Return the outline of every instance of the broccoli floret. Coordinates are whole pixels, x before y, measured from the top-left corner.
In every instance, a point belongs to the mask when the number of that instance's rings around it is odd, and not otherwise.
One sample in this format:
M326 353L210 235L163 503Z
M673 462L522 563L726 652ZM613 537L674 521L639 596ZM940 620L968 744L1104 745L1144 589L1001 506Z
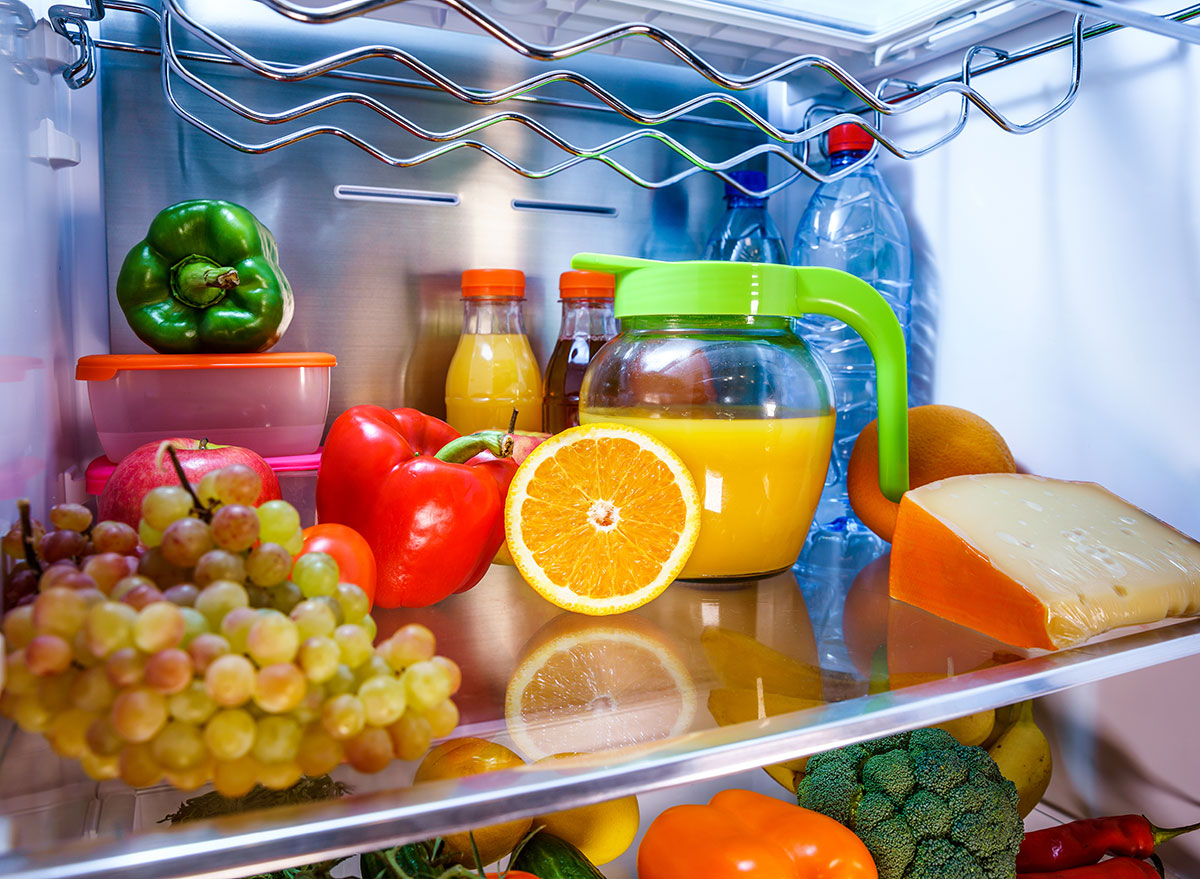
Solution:
M951 829L954 813L946 800L926 790L918 790L904 802L903 815L919 840L939 839L948 835Z
M952 750L959 747L959 742L949 733L942 729L934 727L929 727L915 730L898 735L908 737L908 748L913 752L936 750Z
M815 771L825 782L821 784L812 786L808 796L814 805L808 806L852 828L863 792L858 779L858 763L847 754L829 752L811 758L806 765L806 775L811 776Z
M869 848L881 879L1014 879L1016 854L1024 833L1015 786L1003 777L984 749L963 746L942 730L924 729L817 755L810 759L797 793L799 805L825 813L854 830Z
M917 783L923 788L943 796L948 796L951 791L965 783L970 773L970 766L954 748L939 748L935 750L913 751L912 757Z
M878 793L870 793L863 796L858 809L857 818L855 826L855 831L863 831L871 829L883 821L893 818L897 811L892 801L888 796Z
M900 877L914 857L917 843L912 831L903 817L896 817L880 823L868 831L856 831L871 853L880 877L891 876Z
M945 839L931 839L918 844L912 863L904 874L905 879L917 879L929 876L954 876L963 879L986 879L989 875L976 859L957 845Z
M912 793L915 782L913 763L906 750L895 749L871 757L864 763L861 772L864 787L869 790L877 790L887 795L895 804L900 805Z
M868 756L884 753L898 749L905 749L909 746L906 734L898 734L858 744L856 747L860 749Z

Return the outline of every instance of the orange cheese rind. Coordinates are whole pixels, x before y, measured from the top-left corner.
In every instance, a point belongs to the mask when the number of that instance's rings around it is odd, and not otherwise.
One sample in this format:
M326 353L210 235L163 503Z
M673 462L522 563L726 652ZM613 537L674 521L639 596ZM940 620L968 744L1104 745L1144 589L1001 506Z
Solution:
M901 501L890 561L889 590L890 596L1022 648L1061 649L1120 626L1151 623L1200 612L1200 543L1093 483L1064 481L1023 474L999 473L952 477L909 491Z

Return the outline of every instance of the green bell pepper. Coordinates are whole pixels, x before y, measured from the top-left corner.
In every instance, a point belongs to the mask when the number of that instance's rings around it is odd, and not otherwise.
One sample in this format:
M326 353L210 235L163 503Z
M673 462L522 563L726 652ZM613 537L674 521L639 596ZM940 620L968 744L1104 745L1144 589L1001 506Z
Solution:
M245 353L265 351L278 342L291 320L294 307L292 291L279 265L275 239L247 208L221 200L190 200L170 206L154 217L145 239L127 253L116 282L116 297L133 331L146 344L163 354L202 353Z

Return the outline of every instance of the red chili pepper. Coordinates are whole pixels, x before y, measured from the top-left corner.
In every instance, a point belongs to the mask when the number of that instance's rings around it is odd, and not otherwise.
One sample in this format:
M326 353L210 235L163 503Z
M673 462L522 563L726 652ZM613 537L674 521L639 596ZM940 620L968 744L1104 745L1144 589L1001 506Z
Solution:
M340 523L358 531L371 547L377 566L376 607L425 607L475 585L481 579L504 538L503 509L507 490L518 465L507 456L512 438L498 430L462 437L445 422L411 409L388 410L366 404L344 411L333 423L323 449L316 489L318 521Z
M1162 874L1146 861L1128 857L1118 857L1093 864L1049 872L1018 873L1016 879L1161 879Z
M1141 815L1126 815L1077 821L1025 834L1015 865L1018 872L1055 871L1096 863L1106 855L1143 859L1151 856L1158 845L1181 834L1200 828L1200 824L1168 829L1158 828Z

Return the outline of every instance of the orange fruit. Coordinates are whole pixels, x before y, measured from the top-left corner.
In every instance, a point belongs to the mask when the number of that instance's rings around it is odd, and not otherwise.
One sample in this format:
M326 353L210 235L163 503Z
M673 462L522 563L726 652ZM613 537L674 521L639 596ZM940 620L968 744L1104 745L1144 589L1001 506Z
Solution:
M524 762L519 755L500 744L473 737L463 737L446 741L430 750L417 769L414 778L415 782L443 780L522 766ZM510 853L514 846L531 830L531 819L525 818L443 836L446 851L457 863L472 869L477 867L471 841L472 835L481 860L480 867L490 864Z
M1014 458L1005 441L990 423L972 412L952 406L933 404L909 409L909 489L954 476L1001 472L1016 472ZM877 421L873 421L862 430L856 441L848 464L847 487L850 504L860 520L883 539L890 541L895 528L899 505L886 498L879 489Z
M672 642L651 623L633 616L599 619L578 616L548 624L545 638L535 633L506 688L505 715L507 729L516 747L531 761L564 752L584 754L642 744L682 734L690 729L696 710L695 684Z
M520 466L508 490L505 514L506 535L512 557L523 578L547 600L562 608L592 615L612 614L630 610L653 600L679 574L693 549L700 526L699 494L685 465L664 443L642 431L621 425L591 424L565 430L539 445Z

